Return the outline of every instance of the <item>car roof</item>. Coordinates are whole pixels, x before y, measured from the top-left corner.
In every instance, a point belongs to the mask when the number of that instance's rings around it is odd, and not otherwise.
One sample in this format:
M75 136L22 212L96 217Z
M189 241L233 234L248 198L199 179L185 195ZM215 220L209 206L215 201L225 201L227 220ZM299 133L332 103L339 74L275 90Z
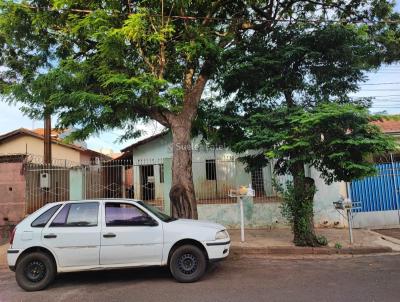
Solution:
M79 200L61 201L48 203L48 204L57 205L55 204L73 203L77 203L94 202L106 201L109 202L119 202L124 201L133 202L137 202L141 201L136 199L120 198L97 198L93 199L85 199Z

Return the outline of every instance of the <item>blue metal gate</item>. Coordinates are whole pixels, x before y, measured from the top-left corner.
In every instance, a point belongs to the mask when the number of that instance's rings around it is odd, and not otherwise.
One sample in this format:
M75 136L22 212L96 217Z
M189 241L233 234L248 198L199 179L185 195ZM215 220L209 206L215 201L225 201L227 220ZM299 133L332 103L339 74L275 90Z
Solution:
M372 177L368 177L361 180L356 180L350 183L350 193L352 201L359 202L361 203L361 208L355 211L358 212L389 211L400 210L399 204L400 200L399 192L400 184L400 162L390 163L378 164L376 167L378 171L377 175Z

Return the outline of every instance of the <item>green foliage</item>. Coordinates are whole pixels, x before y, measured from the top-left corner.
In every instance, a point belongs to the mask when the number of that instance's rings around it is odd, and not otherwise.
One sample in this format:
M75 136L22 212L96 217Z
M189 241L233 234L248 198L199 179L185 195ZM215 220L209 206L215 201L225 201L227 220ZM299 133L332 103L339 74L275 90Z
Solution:
M370 124L371 118L367 109L360 106L351 104L322 103L312 108L299 108L287 109L284 105L273 108L258 109L256 113L238 117L234 120L233 115L221 116L224 123L219 130L224 132L226 141L231 142L230 147L235 151L243 154L250 149L252 153L243 157L250 166L261 165L276 159L274 167L277 174L291 174L291 168L296 162L300 161L318 170L327 183L335 181L349 181L371 175L375 173L374 163L370 160L372 155L394 150L395 143L392 137L381 133L377 126Z
M342 249L343 246L342 245L340 242L336 242L334 247L337 249Z
M283 201L280 206L282 216L293 226L294 222L295 205L296 201L295 199L293 183L291 181L287 181L285 185L282 184L274 180L274 187L281 197Z
M326 237L322 235L318 235L317 238L317 242L320 243L318 244L322 246L326 246L328 245L328 241Z
M302 193L303 197L303 202L299 202L298 198L299 196L297 190L291 181L287 181L285 184L281 184L274 180L274 186L283 199L283 201L280 206L282 216L290 223L293 231L296 235L294 242L296 245L303 246L324 246L328 244L327 239L323 236L314 236L312 218L314 214L313 211L313 197L316 191L315 186L311 186L309 189Z
M391 5L386 1L360 1L352 3L329 1L284 1L280 5L265 6L263 1L174 1L170 0L116 1L47 0L33 1L0 0L0 69L0 93L7 95L7 101L22 103L24 112L35 118L41 118L45 111L59 115L59 127L77 126L83 130L75 135L86 136L90 133L118 127L131 131L137 122L155 119L167 127L171 125L169 117L182 113L186 105L194 106L194 115L203 87L195 85L199 78L218 82L222 80L227 91L239 90L238 97L255 96L254 103L261 96L275 97L285 88L303 88L301 74L312 73L316 86L308 85L311 94L325 96L338 89L336 97L341 98L348 86L339 80L344 76L341 70L347 69L350 86L354 88L354 78L360 79L359 70L347 66L378 66L383 56L389 63L398 49L398 32L395 25L380 24L375 26L330 25L322 32L314 31L314 25L296 22L296 19L321 19L372 20L392 18ZM373 41L378 47L347 47L348 43L354 40L361 44ZM277 19L292 19L293 23L270 22L272 17ZM344 64L337 64L337 52L348 61ZM306 63L317 59L321 61L310 69ZM298 60L302 61L295 73L290 71ZM331 69L335 70L337 77L333 79ZM380 31L379 38L371 34Z
M220 62L220 55L224 50L224 40L231 40L234 29L227 17L232 14L240 15L242 8L241 1L234 1L228 4L224 2L192 1L72 1L68 0L18 1L0 0L0 65L4 67L0 72L0 92L11 102L19 102L24 112L35 118L41 118L45 110L58 116L59 127L76 126L82 130L73 134L82 137L111 128L124 128L130 132L136 123L154 119L169 128L172 117L181 113L185 103L196 102L187 97L200 75L210 77ZM190 15L201 19L188 20L170 17ZM212 22L204 22L203 16L220 17ZM206 63L211 67L203 68Z
M399 25L377 24L334 24L330 23L312 24L294 22L284 26L278 26L268 36L261 32L245 37L242 42L223 54L227 62L221 67L223 75L217 83L228 100L219 104L212 100L203 104L198 127L207 138L225 143L234 151L241 154L249 169L271 162L276 174L290 174L293 178L293 187L289 186L283 194L285 201L281 210L293 227L295 243L299 245L322 245L313 230L313 184L305 175L304 166L315 168L327 184L336 181L349 181L376 173L371 156L394 150L395 144L393 139L383 134L370 122L381 117L370 115L368 111L371 102L370 98L355 98L350 96L359 90L359 84L366 80L365 72L373 70L384 64L399 60L399 52L392 45L400 46ZM362 13L366 18L399 17L391 12L391 5L378 0Z

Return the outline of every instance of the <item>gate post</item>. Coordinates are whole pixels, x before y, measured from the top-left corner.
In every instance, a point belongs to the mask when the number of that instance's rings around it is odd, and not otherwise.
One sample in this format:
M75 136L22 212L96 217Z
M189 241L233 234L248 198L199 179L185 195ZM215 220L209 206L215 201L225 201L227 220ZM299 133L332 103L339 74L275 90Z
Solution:
M126 182L125 175L125 167L122 163L121 168L121 186L122 194L122 198L126 198L126 184L125 180Z
M172 184L172 159L170 158L165 158L163 159L164 169L164 178L163 191L164 211L165 213L170 215L172 214L171 209L171 204L169 196L169 194Z
M399 223L400 225L400 210L398 194L397 178L395 173L396 173L394 161L392 152L390 155L391 159L391 166L392 170L393 178L395 192L395 199L398 215Z

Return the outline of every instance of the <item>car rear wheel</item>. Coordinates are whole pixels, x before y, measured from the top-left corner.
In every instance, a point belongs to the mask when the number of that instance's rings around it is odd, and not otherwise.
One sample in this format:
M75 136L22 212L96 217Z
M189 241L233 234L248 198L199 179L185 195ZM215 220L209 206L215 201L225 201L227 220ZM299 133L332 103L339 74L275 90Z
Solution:
M16 281L20 287L27 291L36 291L41 290L45 288L54 280L56 273L56 267L53 259L49 256L43 253L38 252L34 252L25 255L18 261L16 269Z
M206 270L207 264L207 260L202 250L195 246L191 245L184 245L177 248L173 253L171 257L169 266L172 274L175 279L179 282L187 283L196 281L200 279L204 274Z

